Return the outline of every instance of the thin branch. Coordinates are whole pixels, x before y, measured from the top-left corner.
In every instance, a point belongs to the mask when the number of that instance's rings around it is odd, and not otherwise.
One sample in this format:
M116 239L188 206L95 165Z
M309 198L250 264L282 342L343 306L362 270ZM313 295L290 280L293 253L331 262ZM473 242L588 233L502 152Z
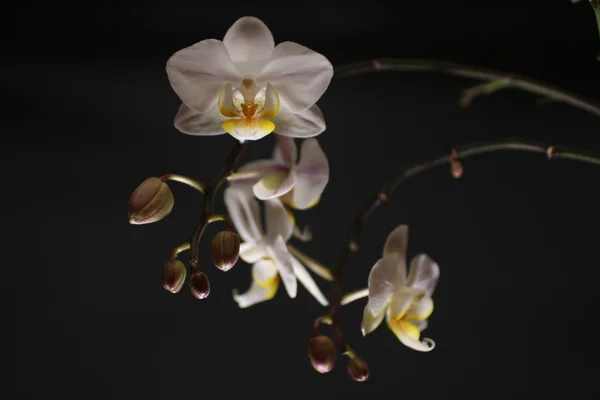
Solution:
M164 182L169 181L167 180L176 181L185 184L197 190L202 193L204 193L206 189L204 184L192 178L177 174L173 174L171 173L163 175L160 179Z
M387 201L394 191L404 182L410 178L439 166L450 165L451 161L498 151L520 151L544 154L548 160L559 159L573 160L600 166L600 157L583 151L531 141L506 139L463 145L454 149L448 154L410 165L399 170L384 187L377 191L373 198L367 202L360 212L354 219L350 229L347 244L336 267L332 270L334 278L332 301L330 312L333 321L332 325L336 325L336 316L340 309L343 297L341 283L342 273L352 253L358 251L361 232L364 224L376 209L382 204Z
M565 103L600 117L600 104L552 85L521 76L482 68L444 61L417 59L384 58L344 65L335 69L335 78L342 78L371 72L388 71L436 72L489 82L482 85L478 85L466 90L461 100L461 104L467 105L477 96L483 94L489 94L501 89L510 88L515 88L551 99Z
M233 173L236 166L246 146L246 142L236 142L229 154L221 171L209 186L205 187L204 203L202 215L190 240L191 247L190 256L190 266L193 268L197 266L199 251L199 245L203 234L208 224L216 220L213 211L215 196L219 188L226 180L229 175Z

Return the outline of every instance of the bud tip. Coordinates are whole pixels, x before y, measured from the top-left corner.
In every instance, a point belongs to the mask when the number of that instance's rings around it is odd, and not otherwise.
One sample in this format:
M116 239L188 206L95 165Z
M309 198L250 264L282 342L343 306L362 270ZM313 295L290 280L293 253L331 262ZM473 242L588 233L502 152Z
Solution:
M214 265L219 269L225 272L231 269L238 261L240 248L240 238L237 233L230 231L221 231L216 234L212 241L212 257Z
M204 299L209 296L210 290L210 283L207 276L203 272L199 271L191 275L189 284L192 294L195 298L200 299Z
M327 336L321 335L310 338L308 345L308 353L311 364L315 370L321 373L328 373L333 369L336 359L336 352L334 342Z
M369 376L369 370L368 366L366 362L360 358L355 356L349 360L348 365L348 372L352 379L358 382L363 382L367 380Z

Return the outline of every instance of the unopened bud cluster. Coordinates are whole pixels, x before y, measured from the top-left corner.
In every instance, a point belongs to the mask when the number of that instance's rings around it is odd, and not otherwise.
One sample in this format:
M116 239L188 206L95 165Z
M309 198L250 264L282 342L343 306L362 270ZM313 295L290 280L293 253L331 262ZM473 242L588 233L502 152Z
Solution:
M332 339L325 335L316 335L309 340L308 347L308 351L309 359L313 368L318 372L323 373L328 373L334 368L336 360L336 348ZM363 382L367 380L369 376L369 369L367 363L362 359L358 357L348 348L344 354L349 358L347 367L348 373L352 379L359 382Z

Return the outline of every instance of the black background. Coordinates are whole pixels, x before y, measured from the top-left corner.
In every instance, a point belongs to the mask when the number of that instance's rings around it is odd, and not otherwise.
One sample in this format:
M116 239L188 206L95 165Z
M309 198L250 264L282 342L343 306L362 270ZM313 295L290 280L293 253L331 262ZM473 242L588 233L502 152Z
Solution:
M131 192L144 178L174 172L208 181L219 171L233 139L227 135L206 138L181 135L171 124L180 101L169 86L164 67L170 54L205 38L221 38L236 19L247 14L259 17L269 26L277 42L292 39L326 55L335 66L380 57L429 58L463 63L523 74L598 100L600 43L592 10L586 2L574 6L568 0L536 2L517 0L497 2L406 1L362 3L151 1L141 3L23 6L7 15L16 26L5 49L1 85L9 100L4 109L5 194L12 193L2 215L11 227L4 287L16 297L16 392L19 398L51 399L266 397L392 396L396 398L515 398L560 394L590 398L598 395L597 256L600 194L596 191L600 168L572 161L547 161L542 154L498 153L465 160L465 176L457 181L442 167L402 186L365 226L362 250L350 261L343 284L346 291L361 289L389 231L402 222L410 225L409 256L427 251L441 266L441 280L434 297L437 305L426 334L438 343L434 352L422 354L403 347L385 326L363 339L359 327L364 299L343 308L342 325L349 344L371 365L371 379L362 384L348 378L343 356L332 373L321 376L309 366L305 349L314 318L327 312L302 289L293 301L281 289L274 300L240 311L231 297L231 289L249 286L249 267L242 262L226 275L210 266L208 239L204 242L202 259L213 286L208 300L194 300L185 287L179 295L171 295L160 286L161 269L173 247L187 240L201 212L201 198L191 189L174 183L176 205L170 217L154 225L134 226L127 223L126 206ZM318 138L331 164L331 179L318 208L298 214L298 223L312 226L314 241L296 245L327 265L334 265L341 253L351 218L396 168L471 141L517 136L598 151L599 118L561 103L539 104L535 95L509 90L478 99L466 110L457 105L460 92L475 81L436 74L392 72L334 80L320 102L329 129ZM250 146L242 161L270 155L274 138L269 137ZM330 286L316 278L328 295Z

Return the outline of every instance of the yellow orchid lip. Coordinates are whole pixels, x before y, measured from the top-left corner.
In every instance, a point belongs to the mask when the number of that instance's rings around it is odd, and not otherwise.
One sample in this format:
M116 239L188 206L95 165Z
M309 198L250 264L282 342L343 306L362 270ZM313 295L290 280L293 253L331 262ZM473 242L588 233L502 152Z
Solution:
M273 132L275 128L275 124L269 120L263 119L248 118L242 117L243 118L228 119L222 123L222 128L231 135L237 138L244 138L252 140L259 139Z

